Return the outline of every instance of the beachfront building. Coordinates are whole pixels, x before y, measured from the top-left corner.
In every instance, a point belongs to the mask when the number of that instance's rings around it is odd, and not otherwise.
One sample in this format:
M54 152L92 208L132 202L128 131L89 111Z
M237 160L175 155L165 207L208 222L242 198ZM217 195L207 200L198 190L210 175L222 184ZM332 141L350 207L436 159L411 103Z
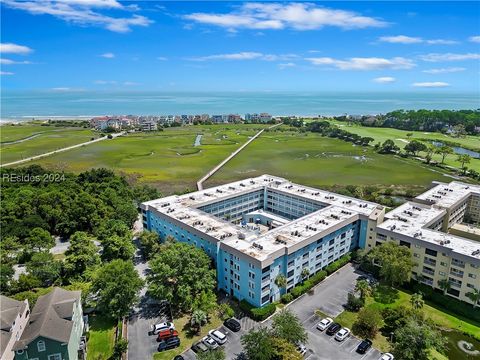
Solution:
M377 204L293 183L285 179L267 175L253 178L183 195L176 195L143 203L142 207L144 227L159 234L163 240L170 235L179 241L191 244L204 250L216 264L218 288L238 299L244 299L257 307L279 300L280 296L302 281L302 271L306 268L311 276L355 248L365 247L367 238L373 237L377 224L383 221L384 208ZM287 288L280 288L274 283L279 274L287 278Z
M1 295L0 296L0 322L1 326L0 331L0 359L5 360L14 360L14 355L13 346L15 343L21 336L28 323L30 311L28 300L20 301Z
M83 313L81 303L81 291L69 291L56 287L49 293L39 297L31 312L30 319L20 338L14 344L13 349L15 352L15 360L76 360L83 357L85 342L82 342L82 336L84 328Z
M367 238L367 249L371 248L385 241L394 241L411 249L414 262L413 276L419 281L438 289L443 290L449 295L456 298L474 304L466 294L480 289L480 229L478 225L480 221L480 186L462 183L455 181L447 184L437 182L434 187L410 201L391 211L385 215L385 221L377 227L375 238ZM442 288L445 279L450 286Z

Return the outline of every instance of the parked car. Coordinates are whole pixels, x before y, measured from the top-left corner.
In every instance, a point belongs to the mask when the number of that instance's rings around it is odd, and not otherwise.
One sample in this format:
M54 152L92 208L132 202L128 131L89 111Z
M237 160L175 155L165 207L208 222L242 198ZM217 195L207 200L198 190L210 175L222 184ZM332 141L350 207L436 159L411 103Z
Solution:
M307 349L305 345L301 343L297 344L297 350L301 353L299 354L304 355L307 351Z
M390 353L386 353L382 354L382 355L379 360L394 360L394 356Z
M337 332L335 336L335 339L339 341L343 341L344 340L349 336L351 332L350 329L346 328L343 328Z
M213 330L209 331L210 338L211 337L220 345L224 344L225 343L227 339L226 335L221 332L218 330Z
M170 329L175 330L175 327L173 323L171 322L164 322L162 323L151 325L149 334L151 335L155 335L159 333L161 330Z
M236 320L232 318L225 320L224 325L226 327L232 331L234 332L238 332L241 328L241 324Z
M361 354L365 354L371 347L373 342L368 339L364 339L358 346L356 350L357 352Z
M333 321L332 319L327 317L327 318L322 319L317 325L317 329L321 331L323 331L329 327L329 325L333 323Z
M211 337L207 335L202 340L202 341L209 349L213 350L217 348L219 346L217 342Z
M179 355L175 356L173 360L184 360L184 357L182 355Z
M201 353L206 352L209 350L207 346L206 346L201 340L196 343L192 345L191 349L196 353Z
M174 337L178 337L178 332L175 330L174 330L167 328L168 329L160 330L157 337L157 341L160 341L168 339Z
M331 336L335 334L341 329L341 325L337 323L333 323L327 328L326 333L326 334Z
M178 337L174 337L166 340L162 340L159 344L158 346L158 350L159 352L164 351L175 348L179 346L180 346L180 340Z

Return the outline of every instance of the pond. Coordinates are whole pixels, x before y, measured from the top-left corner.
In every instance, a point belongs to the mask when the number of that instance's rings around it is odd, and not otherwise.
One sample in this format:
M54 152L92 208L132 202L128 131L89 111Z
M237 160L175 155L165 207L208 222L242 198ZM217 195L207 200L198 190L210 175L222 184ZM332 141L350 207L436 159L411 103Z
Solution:
M448 339L446 354L449 359L480 360L480 341L456 331L443 331L442 334Z
M480 159L480 153L478 152L467 149L460 147L452 147L454 153L459 154L465 154L469 155L473 158ZM444 143L436 141L432 141L432 144L437 147L443 146L445 144Z

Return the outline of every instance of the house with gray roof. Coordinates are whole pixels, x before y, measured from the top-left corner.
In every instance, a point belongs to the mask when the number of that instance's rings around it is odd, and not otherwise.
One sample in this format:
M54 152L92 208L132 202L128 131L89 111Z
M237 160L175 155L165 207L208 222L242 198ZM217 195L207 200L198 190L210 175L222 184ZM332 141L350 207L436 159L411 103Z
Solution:
M28 323L30 311L28 300L18 301L0 294L0 359L5 360L10 360L14 359L14 353L12 349L14 344L21 336L25 328Z
M56 287L49 293L43 296L39 297L31 313L29 322L20 338L13 346L15 353L15 360L75 360L79 359L80 343L84 328L83 315L81 303L81 291L69 291Z

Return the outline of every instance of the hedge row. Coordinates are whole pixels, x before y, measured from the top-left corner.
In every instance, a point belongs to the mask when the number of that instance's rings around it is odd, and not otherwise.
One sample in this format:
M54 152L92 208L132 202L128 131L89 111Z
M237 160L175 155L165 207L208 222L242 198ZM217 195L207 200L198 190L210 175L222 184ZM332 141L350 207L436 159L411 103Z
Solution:
M258 308L253 306L245 300L241 300L240 302L240 306L241 310L248 314L253 320L260 321L264 320L274 313L275 312L277 303L271 303L266 305L262 307L258 307Z
M351 254L346 254L326 267L325 270L327 273L329 275L336 271L348 263L351 259Z
M472 305L459 300L444 294L440 291L429 286L412 280L409 284L405 284L404 287L414 292L418 293L422 293L423 297L425 300L435 304L437 306L457 315L480 322L480 309L478 308L474 309Z

